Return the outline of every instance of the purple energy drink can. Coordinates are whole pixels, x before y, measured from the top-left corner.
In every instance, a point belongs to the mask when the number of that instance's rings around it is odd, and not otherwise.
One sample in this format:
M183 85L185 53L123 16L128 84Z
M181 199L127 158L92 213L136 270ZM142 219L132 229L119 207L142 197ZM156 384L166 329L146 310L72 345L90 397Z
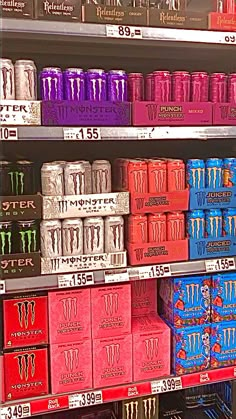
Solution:
M84 69L76 68L68 68L63 72L64 80L64 99L68 100L77 101L81 101L85 100L85 74L83 70Z
M94 101L106 101L107 99L107 76L104 70L102 69L90 69L88 70L87 71L87 100Z
M110 71L109 71L107 76L108 80L107 79L108 85L108 92L107 94L108 100L113 101L127 101L127 81L128 77L125 71L121 70L112 70Z
M54 67L46 67L41 71L40 76L40 87L41 99L44 100L63 100L63 76L62 71L60 68Z

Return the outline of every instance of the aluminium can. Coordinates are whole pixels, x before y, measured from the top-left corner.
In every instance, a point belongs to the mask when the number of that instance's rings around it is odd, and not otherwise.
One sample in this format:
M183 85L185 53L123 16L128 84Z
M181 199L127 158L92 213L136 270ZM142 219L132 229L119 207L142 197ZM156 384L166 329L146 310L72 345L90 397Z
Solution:
M57 67L45 67L40 73L40 88L41 100L49 101L58 100L63 100L63 74L61 68Z
M185 163L180 159L168 159L167 162L167 172L168 190L169 192L176 191L184 190L186 186L185 171Z
M104 231L104 221L102 217L88 217L86 218L85 218L83 223L84 229L84 254L100 254L104 253L105 242Z
M236 235L236 208L229 208L223 210L223 236L228 236L235 237Z
M223 186L226 187L232 187L236 185L236 158L225 158L223 161Z
M53 258L57 257L62 256L62 228L61 221L56 219L57 220L43 220L40 225L41 248L41 251L42 257L49 258Z
M14 100L15 98L15 81L14 70L14 66L11 60L9 59L4 58L0 58L0 69L1 73L0 80L1 86L0 95L0 99L3 100Z
M193 72L191 75L191 101L194 102L207 102L209 99L209 77L207 73L205 72Z
M69 256L73 255L74 256L83 254L83 223L82 219L78 218L73 218L75 219L66 219L62 221L62 254L65 256Z
M3 255L10 254L14 253L13 248L13 244L16 243L15 236L13 239L13 223L10 221L4 222L0 221L0 254ZM14 243L13 241L14 238Z
M167 221L166 214L164 213L157 213L155 214L149 214L148 217L148 236L149 240L147 240L151 243L159 243L163 242L167 240Z
M205 211L206 227L206 236L209 238L218 238L222 237L222 226L223 222L222 215L222 211L219 209L211 209Z
M216 103L225 103L227 100L227 77L225 73L214 73L210 75L210 80L209 97L211 102Z
M148 176L147 161L143 160L128 159L128 164L127 172L128 178L128 190L132 193L147 193L148 191Z
M87 90L86 94L87 96L87 100L92 101L106 101L107 99L107 75L103 69L91 69L87 70L86 78Z
M13 167L13 163L5 160L1 160L3 161L0 161L0 192L1 196L7 196L12 195L12 174L14 169Z
M228 102L234 104L236 103L236 73L231 73L233 74L229 74L228 79L227 94Z
M171 100L171 75L169 71L154 71L152 76L153 78L153 95L152 100L159 103L168 102L172 101Z
M110 193L112 189L112 184L111 186L112 181L111 176L111 165L109 161L107 160L94 160L92 164L92 193L96 194L105 193Z
M208 158L205 165L206 177L206 187L211 188L213 189L222 187L223 183L223 160L218 158Z
M89 162L81 160L82 161L69 162L65 164L64 171L65 195L82 195L86 194L91 193L91 166Z
M15 94L17 100L25 100L32 101L37 100L37 70L34 61L30 60L17 60L14 67L15 69Z
M142 73L129 73L128 76L128 101L130 102L143 101L144 99L144 77Z
M63 72L64 90L64 99L66 100L77 101L84 101L86 98L86 87L85 80L86 82L85 72L80 68L68 68Z
M36 193L35 180L35 171L34 164L32 161L24 160L18 160L15 165L15 169L13 177L13 181L14 185L12 192L16 195L29 195L34 194Z
M128 100L128 88L127 83L128 77L125 71L121 70L110 70L107 75L107 99L110 101L116 101L123 102Z
M127 241L134 244L137 243L147 243L148 241L148 223L147 216L145 215L138 214L136 215L130 215L128 216L127 229Z
M167 190L167 166L166 161L158 159L151 159L147 161L148 173L148 177L149 193L153 193L166 192Z
M172 212L167 214L167 240L170 241L174 241L181 240L185 239L185 219L184 214L185 213L176 211L177 212Z
M196 189L200 189L205 188L205 164L204 160L200 159L189 159L187 162L186 168L187 176L187 185L191 188Z
M191 78L190 73L189 73L185 71L177 71L172 73L172 100L175 102L189 102L190 100L190 96Z
M194 239L201 239L205 237L205 214L203 210L192 210L194 211L189 211L187 214L187 234L189 238Z
M105 227L105 253L113 253L120 252L124 251L124 218L121 216L107 216L104 223Z
M153 101L154 99L154 80L153 73L149 73L151 74L147 74L145 80L145 99L148 101Z
M63 165L60 163L46 162L48 163L44 163L41 169L41 174L42 194L45 196L60 196L64 195L64 182L63 169Z
M17 221L16 224L16 232L15 236L17 245L17 252L22 253L26 253L37 252L39 249L39 233L38 222L35 220L31 220L27 221Z
M224 0L224 13L236 15L235 14L236 9L235 11L236 6L235 4L235 0Z

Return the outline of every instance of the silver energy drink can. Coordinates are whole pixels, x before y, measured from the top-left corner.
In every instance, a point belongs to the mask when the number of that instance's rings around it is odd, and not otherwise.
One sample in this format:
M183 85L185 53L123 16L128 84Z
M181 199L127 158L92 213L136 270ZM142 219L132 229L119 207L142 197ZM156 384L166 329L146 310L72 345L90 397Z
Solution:
M1 88L0 93L0 100L14 100L15 98L15 83L14 70L14 66L11 60L10 59L0 58L0 84Z
M83 223L81 219L79 218L75 218L77 219L65 219L62 223L62 236L63 250L63 254L64 256L77 255L82 255L83 253Z
M15 63L15 83L16 95L16 99L21 100L27 100L32 101L37 99L37 70L35 64L32 60L17 60Z
M43 220L40 225L41 247L41 251L42 257L49 257L47 258L62 256L62 229L61 222L58 220Z
M65 165L64 169L65 189L65 195L76 195L87 194L91 193L91 166L89 162L81 160L82 161L69 162Z
M102 217L89 217L84 219L84 254L99 254L104 253L104 222Z
M64 183L63 168L63 164L59 163L49 162L51 163L44 163L41 169L41 178L42 190L42 194L46 196L60 196L64 195Z
M105 218L105 252L108 253L112 253L124 251L124 220L122 216L109 216Z
M106 193L110 193L111 191L111 165L109 161L105 160L95 160L92 165L92 190L94 194Z

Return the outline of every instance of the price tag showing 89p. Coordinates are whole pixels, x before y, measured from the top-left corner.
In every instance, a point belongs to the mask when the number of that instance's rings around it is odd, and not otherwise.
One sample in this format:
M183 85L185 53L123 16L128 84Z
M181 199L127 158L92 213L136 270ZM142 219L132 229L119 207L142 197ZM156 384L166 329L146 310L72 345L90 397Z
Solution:
M142 28L138 27L118 25L106 25L106 33L107 37L121 38L126 39L126 38L135 39L141 39L142 37Z

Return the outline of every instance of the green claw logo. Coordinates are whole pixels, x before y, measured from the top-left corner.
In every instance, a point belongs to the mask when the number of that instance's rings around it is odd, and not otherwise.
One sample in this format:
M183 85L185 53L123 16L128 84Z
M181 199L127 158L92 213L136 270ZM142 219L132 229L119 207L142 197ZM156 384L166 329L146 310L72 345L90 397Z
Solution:
M35 252L37 248L36 231L37 230L28 230L26 231L20 231L19 233L21 238L22 248L23 253L28 253Z
M7 232L2 231L0 232L1 250L1 254L3 255L12 253L11 252L11 248L12 234L11 232ZM6 250L7 246L9 248Z
M23 195L24 193L24 174L25 173L16 171L17 172L8 172L9 176L10 176L11 188L12 193L16 195Z

